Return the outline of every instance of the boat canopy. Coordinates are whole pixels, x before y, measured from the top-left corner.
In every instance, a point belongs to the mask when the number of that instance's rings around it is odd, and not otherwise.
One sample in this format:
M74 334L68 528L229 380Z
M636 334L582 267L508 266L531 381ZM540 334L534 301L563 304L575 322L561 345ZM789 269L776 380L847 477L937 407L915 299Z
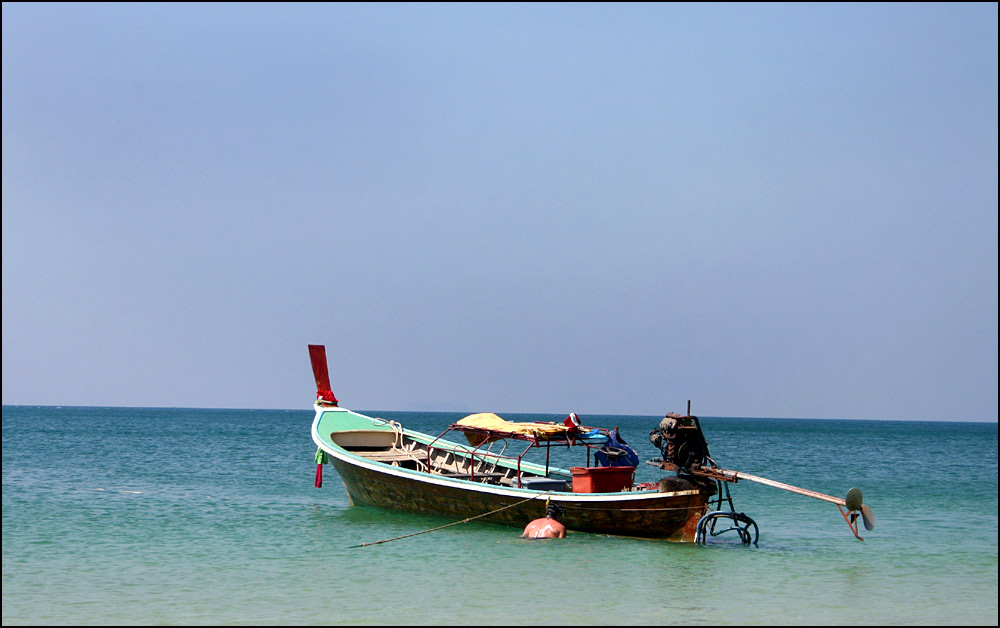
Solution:
M526 422L514 422L508 421L493 413L476 413L457 421L458 426L491 432L498 432L507 435L511 434L522 435L544 440L564 438L569 429L564 425L552 423Z
M546 451L545 475L549 473L549 450L552 445L566 447L580 445L586 446L588 466L590 462L590 448L602 447L608 442L610 431L604 428L587 427L576 424L569 424L568 420L562 424L551 422L516 422L508 421L493 413L477 413L468 416L451 425L436 439L429 444L428 450L442 448L436 442L452 430L463 433L469 443L476 451L475 455L483 455L498 459L503 458L516 462L519 472L522 458L531 448L545 447ZM525 450L519 454L503 455L508 440L526 442ZM504 447L499 454L491 453L490 448L496 441L505 441ZM479 451L482 446L487 446L484 451Z

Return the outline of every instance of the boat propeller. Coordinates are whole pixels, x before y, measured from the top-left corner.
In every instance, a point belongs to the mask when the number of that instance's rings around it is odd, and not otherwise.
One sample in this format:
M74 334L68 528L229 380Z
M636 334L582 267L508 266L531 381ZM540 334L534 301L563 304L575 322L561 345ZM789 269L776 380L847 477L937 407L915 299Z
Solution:
M863 503L863 496L860 488L852 487L847 493L844 505L849 515L845 514L845 518L857 537L857 520L859 512L862 519L863 524L866 530L871 531L875 528L875 518L871 509Z

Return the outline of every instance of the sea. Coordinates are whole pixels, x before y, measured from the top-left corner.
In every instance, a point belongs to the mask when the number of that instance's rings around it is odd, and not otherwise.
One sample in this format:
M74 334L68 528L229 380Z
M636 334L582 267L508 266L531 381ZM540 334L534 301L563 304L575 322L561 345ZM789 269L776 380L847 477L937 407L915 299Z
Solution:
M699 417L713 458L722 466L839 497L858 486L875 517L876 527L855 539L835 505L745 480L730 487L736 509L754 519L759 529L758 545L743 545L733 532L698 545L572 532L563 540L520 540L521 529L350 505L334 468L325 464L322 488L314 487L316 448L309 435L312 410L261 410L2 406L2 625L317 625L998 625L997 423ZM581 415L583 424L617 428L644 462L659 455L647 437L662 417ZM462 413L369 411L424 433L440 433ZM654 482L662 472L641 462L637 480ZM502 415L509 420L563 420L563 415ZM575 452L553 453L553 463L578 466L582 461L557 459Z

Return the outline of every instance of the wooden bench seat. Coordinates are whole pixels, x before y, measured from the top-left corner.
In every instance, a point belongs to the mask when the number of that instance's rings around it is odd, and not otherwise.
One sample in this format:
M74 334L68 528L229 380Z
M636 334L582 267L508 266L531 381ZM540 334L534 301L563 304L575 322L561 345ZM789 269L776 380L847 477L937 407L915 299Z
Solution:
M423 461L426 457L419 452L381 451L352 451L350 452L370 460L380 462L397 462L415 460Z

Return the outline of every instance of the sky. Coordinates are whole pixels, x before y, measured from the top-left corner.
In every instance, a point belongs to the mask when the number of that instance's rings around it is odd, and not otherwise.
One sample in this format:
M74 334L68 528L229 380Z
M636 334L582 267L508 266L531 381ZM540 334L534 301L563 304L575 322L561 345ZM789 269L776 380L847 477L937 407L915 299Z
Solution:
M309 409L316 394L306 345L326 345L333 388L343 406L355 409L657 415L686 409L703 416L996 421L998 412L998 81L997 4L51 4L2 4L2 404Z

